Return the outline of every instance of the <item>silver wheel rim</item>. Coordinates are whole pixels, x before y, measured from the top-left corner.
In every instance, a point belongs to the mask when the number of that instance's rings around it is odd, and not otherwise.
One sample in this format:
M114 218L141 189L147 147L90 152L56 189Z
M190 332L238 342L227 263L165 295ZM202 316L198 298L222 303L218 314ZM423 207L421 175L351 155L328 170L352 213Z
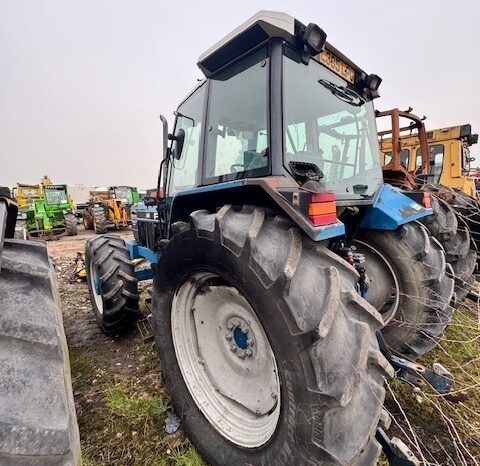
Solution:
M365 242L356 240L355 245L358 252L365 255L365 266L369 281L369 288L367 297L367 301L375 307L381 314L386 325L393 320L399 308L400 296L400 291L399 282L393 268L385 256L377 249Z
M280 413L280 385L275 358L266 334L253 309L236 288L219 283L219 276L209 272L198 272L185 281L175 295L172 304L171 324L174 347L181 373L191 395L197 406L216 431L233 443L242 447L253 448L263 445L272 437L276 429ZM217 284L211 285L212 280L217 280Z
M99 278L96 272L93 261L90 261L89 272L91 287L95 302L97 308L101 315L103 313L103 299L101 293L98 288L99 286Z

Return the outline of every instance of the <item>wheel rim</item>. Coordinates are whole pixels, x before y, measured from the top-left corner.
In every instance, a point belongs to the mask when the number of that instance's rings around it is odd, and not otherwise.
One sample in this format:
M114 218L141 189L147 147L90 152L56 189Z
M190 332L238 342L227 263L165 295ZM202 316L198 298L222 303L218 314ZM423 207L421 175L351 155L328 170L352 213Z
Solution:
M100 278L97 273L93 261L90 261L89 272L92 292L94 297L95 304L100 314L103 314L103 300L101 292L101 287Z
M275 432L280 414L280 383L275 358L266 334L253 309L237 289L222 282L218 276L208 271L195 274L182 284L173 299L171 320L173 340L177 360L186 385L197 406L212 426L224 437L233 443L243 447L254 448L265 444Z
M365 242L356 240L355 244L357 251L365 256L365 266L370 285L368 290L367 301L375 307L381 314L386 325L393 320L399 308L400 298L401 293L398 279L393 267L385 256L378 250L371 245Z

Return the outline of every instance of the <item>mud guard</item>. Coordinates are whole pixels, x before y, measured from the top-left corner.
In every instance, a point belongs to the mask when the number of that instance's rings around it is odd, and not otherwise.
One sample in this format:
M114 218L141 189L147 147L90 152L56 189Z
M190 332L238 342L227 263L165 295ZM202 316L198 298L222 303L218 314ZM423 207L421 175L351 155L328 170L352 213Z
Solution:
M430 215L433 213L432 209L423 207L422 205L416 202L403 193L401 189L388 184L384 184L377 194L374 203L368 207L359 229L395 230L400 226Z

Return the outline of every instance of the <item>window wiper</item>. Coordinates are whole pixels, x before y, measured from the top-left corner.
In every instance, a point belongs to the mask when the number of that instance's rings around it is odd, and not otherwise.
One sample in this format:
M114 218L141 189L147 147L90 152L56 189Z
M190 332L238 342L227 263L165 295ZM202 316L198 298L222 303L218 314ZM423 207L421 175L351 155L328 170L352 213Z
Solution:
M337 85L325 79L321 79L317 81L333 94L345 102L351 104L355 106L360 106L364 104L365 100L352 90L348 89L348 88Z

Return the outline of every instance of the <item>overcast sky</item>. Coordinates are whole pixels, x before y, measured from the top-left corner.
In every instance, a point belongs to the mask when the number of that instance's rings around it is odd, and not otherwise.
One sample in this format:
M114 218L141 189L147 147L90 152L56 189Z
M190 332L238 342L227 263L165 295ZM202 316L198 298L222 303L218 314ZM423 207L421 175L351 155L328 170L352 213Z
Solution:
M473 0L332 1L317 0L216 2L211 0L190 1L108 0L0 0L0 185L14 185L17 181L35 183L46 173L57 183L97 185L130 184L146 188L154 185L161 157L161 128L158 118L159 113L171 116L178 103L202 76L196 65L198 56L224 35L260 9L285 11L305 23L315 22L326 31L329 41L364 69L382 76L381 97L375 102L378 109L412 106L418 114L426 114L429 128L471 123L474 131L480 132L479 64L480 60L480 2ZM480 149L477 145L471 154L480 162Z

